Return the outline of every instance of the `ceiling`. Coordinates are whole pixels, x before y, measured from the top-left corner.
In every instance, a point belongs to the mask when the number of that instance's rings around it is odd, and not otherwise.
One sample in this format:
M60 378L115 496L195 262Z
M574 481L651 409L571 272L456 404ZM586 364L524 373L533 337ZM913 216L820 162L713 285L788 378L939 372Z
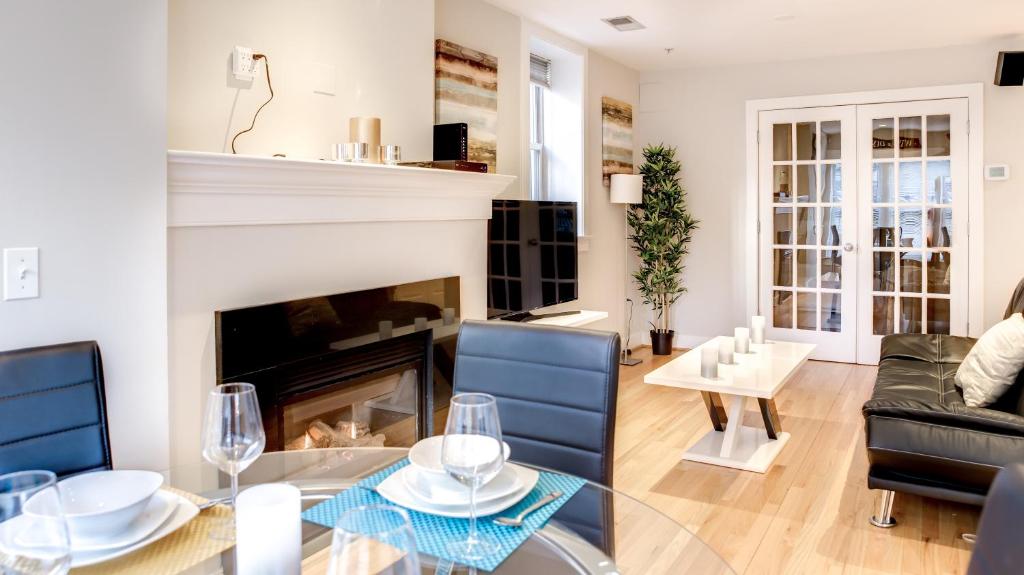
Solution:
M983 42L1005 36L1024 33L1024 0L571 0L488 0L490 3L552 29L636 70L653 70L807 59L862 53L928 48ZM629 15L648 27L642 31L618 32L600 19ZM665 48L674 48L671 54L665 54Z

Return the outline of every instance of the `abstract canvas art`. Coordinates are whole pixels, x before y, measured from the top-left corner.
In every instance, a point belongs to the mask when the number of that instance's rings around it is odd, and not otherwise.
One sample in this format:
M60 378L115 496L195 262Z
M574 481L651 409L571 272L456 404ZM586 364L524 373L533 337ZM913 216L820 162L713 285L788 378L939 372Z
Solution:
M498 107L497 102L497 58L438 38L435 45L435 124L464 123L468 125L468 161L487 163L489 173L494 173L496 164Z
M610 186L610 178L612 174L621 173L632 174L634 170L633 159L632 108L630 104L610 97L602 97L602 178L605 186Z

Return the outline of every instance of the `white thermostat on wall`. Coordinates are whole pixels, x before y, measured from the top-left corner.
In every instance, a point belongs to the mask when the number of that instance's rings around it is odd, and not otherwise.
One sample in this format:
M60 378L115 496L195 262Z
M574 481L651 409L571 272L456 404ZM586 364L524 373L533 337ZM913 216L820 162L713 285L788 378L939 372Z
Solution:
M985 168L985 179L991 181L997 181L1008 180L1010 175L1010 170L1009 165L987 165Z

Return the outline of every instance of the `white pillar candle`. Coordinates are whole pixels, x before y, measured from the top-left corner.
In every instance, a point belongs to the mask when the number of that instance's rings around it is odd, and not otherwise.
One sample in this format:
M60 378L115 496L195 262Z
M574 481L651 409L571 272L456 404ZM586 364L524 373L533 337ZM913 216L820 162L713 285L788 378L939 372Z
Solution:
M737 327L734 332L735 342L735 349L736 353L745 354L749 352L749 340L750 330L745 327Z
M442 317L444 325L452 325L455 320L455 309L451 307L447 307L442 310Z
M718 374L718 346L713 344L706 344L701 349L701 376L705 378L712 379L717 378Z
M719 363L730 365L734 364L734 353L735 343L733 338L729 337L723 337L720 341L718 349L719 351Z
M428 326L428 322L426 317L415 317L414 320L414 325L415 331L421 331L426 330Z
M236 500L235 514L236 528L236 550L237 572L249 575L299 575L301 571L301 491L292 485L278 483L253 486L240 493Z
M381 340L388 339L392 337L393 333L393 322L390 320L379 321L379 336Z
M751 337L752 343L759 344L765 344L765 334L766 320L764 316L753 316L751 319Z

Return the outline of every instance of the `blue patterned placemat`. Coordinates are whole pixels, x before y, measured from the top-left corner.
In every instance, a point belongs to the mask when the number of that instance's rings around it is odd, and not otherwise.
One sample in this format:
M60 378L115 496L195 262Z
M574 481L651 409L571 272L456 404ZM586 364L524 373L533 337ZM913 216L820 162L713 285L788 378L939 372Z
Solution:
M418 552L492 572L500 564L538 529L585 484L585 480L577 477L542 471L534 489L517 504L494 516L478 518L478 531L492 537L502 545L500 551L492 556L478 561L462 561L448 552L447 544L452 541L465 540L468 534L469 519L441 517L407 509L415 535ZM302 513L302 519L333 529L338 517L345 512L359 506L379 504L394 505L373 490L385 479L393 473L409 464L407 458L361 481L352 487ZM513 517L552 491L560 491L564 494L558 499L529 515L520 528L495 525L492 520L497 515Z

